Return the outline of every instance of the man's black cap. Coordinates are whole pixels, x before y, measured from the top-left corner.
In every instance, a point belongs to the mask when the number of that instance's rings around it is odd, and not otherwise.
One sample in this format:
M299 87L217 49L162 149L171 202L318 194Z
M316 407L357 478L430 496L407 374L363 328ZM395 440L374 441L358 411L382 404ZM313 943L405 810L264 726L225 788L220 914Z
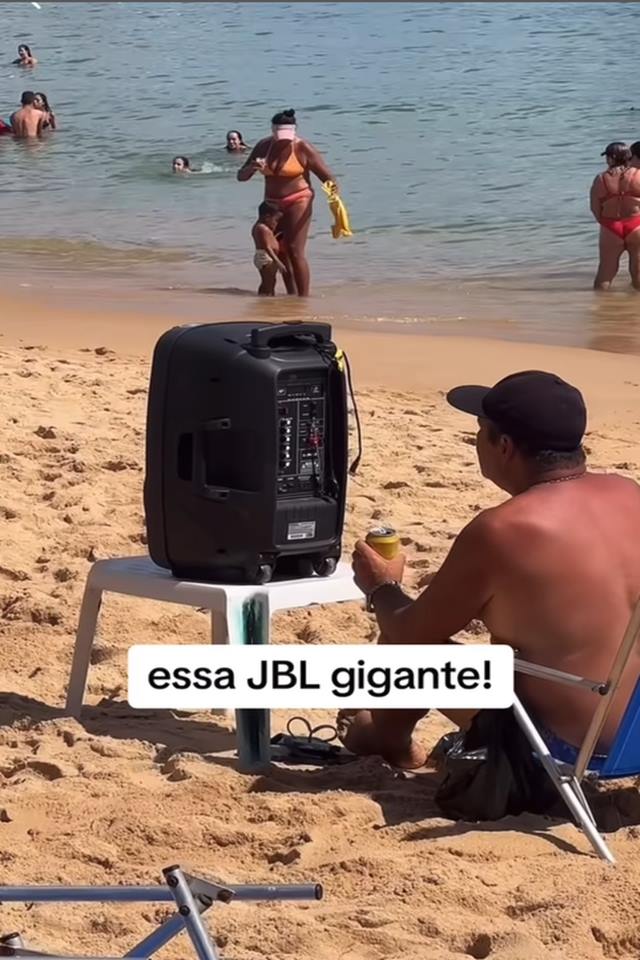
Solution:
M570 452L580 448L586 427L586 408L581 392L556 375L540 371L523 371L506 377L490 388L485 386L459 386L448 392L447 401L455 408L478 417L486 418L517 443L523 444L532 452L545 451Z

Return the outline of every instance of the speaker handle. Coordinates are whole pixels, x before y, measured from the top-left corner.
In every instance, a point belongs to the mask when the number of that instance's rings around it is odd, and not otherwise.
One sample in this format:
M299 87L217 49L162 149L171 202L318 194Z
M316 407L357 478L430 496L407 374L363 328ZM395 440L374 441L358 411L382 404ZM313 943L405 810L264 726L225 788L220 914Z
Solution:
M216 501L222 501L227 499L231 491L228 487L207 484L205 467L203 438L205 434L223 430L230 429L231 423L230 418L220 418L202 423L200 430L194 431L193 460L193 472L195 492L197 496Z
M256 327L251 330L251 339L247 351L255 357L269 357L271 344L278 340L299 336L313 336L318 343L331 343L331 327L329 323L299 321L288 323L272 324L261 327Z

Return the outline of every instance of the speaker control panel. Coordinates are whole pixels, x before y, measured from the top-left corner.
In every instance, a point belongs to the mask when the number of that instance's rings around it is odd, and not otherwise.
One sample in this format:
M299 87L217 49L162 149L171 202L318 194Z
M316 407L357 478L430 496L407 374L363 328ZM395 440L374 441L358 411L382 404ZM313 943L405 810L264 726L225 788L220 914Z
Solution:
M278 447L277 496L307 495L322 490L324 483L326 406L326 379L321 376L308 378L301 375L281 375L278 380L277 393Z

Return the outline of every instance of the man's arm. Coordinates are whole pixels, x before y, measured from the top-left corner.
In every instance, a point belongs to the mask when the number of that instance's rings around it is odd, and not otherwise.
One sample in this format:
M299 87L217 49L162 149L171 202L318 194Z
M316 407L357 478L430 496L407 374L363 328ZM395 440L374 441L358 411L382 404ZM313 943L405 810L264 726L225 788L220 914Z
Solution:
M429 585L415 601L411 601L398 587L384 586L377 590L373 598L373 606L378 623L387 643L423 644L444 643L453 635L466 627L470 621L481 616L483 610L493 594L496 549L493 521L485 514L476 518L459 534L443 564Z

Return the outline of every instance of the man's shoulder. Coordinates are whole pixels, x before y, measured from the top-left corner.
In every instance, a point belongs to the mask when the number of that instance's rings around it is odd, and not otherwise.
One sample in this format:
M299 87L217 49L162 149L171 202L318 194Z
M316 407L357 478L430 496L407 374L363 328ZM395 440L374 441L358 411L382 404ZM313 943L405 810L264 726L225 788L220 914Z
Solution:
M532 532L537 529L547 531L555 525L556 510L542 508L537 496L530 496L534 488L522 494L508 499L496 506L487 509L478 514L472 523L476 526L477 534L492 539L500 538L507 539L512 535L519 537L528 530ZM635 504L640 513L640 486L635 480L616 473L598 474L589 472L583 480L575 481L578 485L571 490L572 506L579 508L582 501L585 507L597 500L603 511L610 509L616 510L623 506L632 508Z

